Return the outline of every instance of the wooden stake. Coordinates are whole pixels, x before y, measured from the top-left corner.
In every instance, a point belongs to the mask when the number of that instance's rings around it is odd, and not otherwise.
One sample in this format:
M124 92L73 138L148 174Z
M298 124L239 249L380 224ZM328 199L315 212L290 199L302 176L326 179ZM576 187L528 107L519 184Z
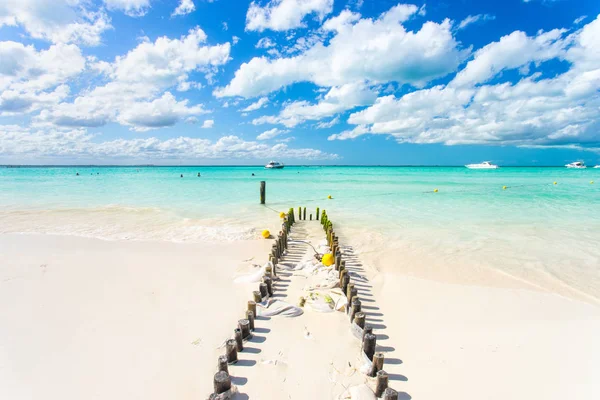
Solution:
M226 353L227 361L229 364L233 364L237 362L238 361L237 354L237 345L236 340L232 339L230 339L226 341Z
M303 219L306 220L306 207L304 207L303 212Z
M301 207L298 207L298 220L301 220L302 218L302 212Z
M341 262L341 253L338 251L336 256L335 259L336 268L335 269L339 271L340 270Z
M363 312L357 312L355 315L354 319L354 323L355 323L362 329L364 329L365 324L366 314Z
M257 308L256 307L256 302L252 300L251 299L248 303L247 310L252 312L254 316L258 315L256 313Z
M261 298L265 298L268 297L268 292L267 285L264 283L260 283L259 285L259 289L261 297Z
M312 216L313 216L312 212L309 216L309 220L312 221Z
M217 373L218 372L223 371L228 372L228 360L227 355L222 355L218 357Z
M354 321L355 314L361 311L361 302L359 298L358 297L354 297L352 301L350 315L350 321Z
M344 293L347 291L347 288L350 283L350 277L345 270L342 271L347 273L344 273L341 279L341 288Z
M370 371L369 376L374 377L376 376L377 372L383 370L384 360L384 353L380 352L376 352L373 357L372 362L372 366Z
M263 276L263 282L265 283L267 287L267 291L269 296L273 296L273 292L272 279L269 277L265 276L264 278Z
M346 288L345 293L348 300L350 300L351 292L354 287L355 287L354 283L349 283Z
M398 400L398 392L392 388L388 387L389 388L386 388L383 394L383 399L386 400Z
M376 385L375 396L378 398L382 397L383 394L385 390L388 386L388 382L389 378L387 374L384 370L381 370L377 372L377 380Z
M375 352L376 341L376 337L373 333L369 333L364 335L363 344L363 351L369 360L372 360Z
M266 198L266 183L265 181L261 181L260 184L260 204L265 204Z
M317 207L316 210L316 220L319 220L319 207Z
M236 344L236 347L238 352L243 351L243 339L242 332L240 328L236 328L234 331L234 336Z
M260 291L253 291L254 302L256 303L260 303L262 300Z
M231 378L228 373L224 371L219 371L214 376L214 394L221 394L226 392L231 389Z
M238 326L241 331L242 335L242 339L246 339L250 337L251 336L250 329L250 324L248 319L240 319L238 322Z
M248 310L245 312L246 318L249 322L249 329L252 331L254 331L255 327L254 321L255 322L254 314L252 311Z

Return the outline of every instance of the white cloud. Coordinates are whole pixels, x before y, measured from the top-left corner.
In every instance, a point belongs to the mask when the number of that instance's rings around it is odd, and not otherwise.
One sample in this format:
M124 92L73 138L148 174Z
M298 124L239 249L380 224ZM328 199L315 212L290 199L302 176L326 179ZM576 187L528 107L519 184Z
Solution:
M233 45L236 45L240 40L240 38L239 37L234 35L233 37L232 35L232 41Z
M303 20L308 15L315 14L316 18L321 20L333 10L333 0L270 0L263 8L255 2L251 3L246 16L246 31L257 31L261 32L267 29L278 31L284 31L305 26Z
M441 23L425 22L417 32L406 30L402 23L419 11L417 6L399 5L392 8L377 19L364 18L357 20L346 11L326 22L323 28L335 30L327 45L318 43L298 56L271 60L265 57L256 57L241 65L228 85L215 91L216 97L235 96L252 97L265 94L297 82L308 81L320 86L334 86L366 80L376 83L392 81L422 86L433 79L444 76L455 70L468 53L459 49L459 45L452 35L452 24L448 19Z
M257 125L266 123L275 124L282 124L288 127L294 127L308 120L320 120L357 107L371 104L377 99L377 93L372 90L362 82L332 87L317 104L312 104L306 101L295 101L286 105L278 116L263 116L253 120L253 124Z
M268 49L269 48L275 47L276 45L273 41L273 40L268 37L264 37L260 39L259 40L255 47L258 48Z
M541 62L551 59L564 56L569 42L568 38L563 40L564 29L555 29L548 32L541 32L532 38L521 31L515 31L501 38L500 41L491 43L475 52L474 59L469 62L464 69L457 74L453 81L453 85L470 85L485 82L506 69L514 69L526 66L532 62Z
M211 128L214 126L214 120L210 119L209 120L205 120L203 123L202 128L206 129Z
M172 16L177 16L186 15L193 12L195 10L195 6L192 0L180 0L180 2L176 9L175 9L171 15ZM225 26L226 28L226 22L225 24L224 22Z
M577 25L584 21L586 18L587 20L587 15L583 15L579 17L574 20L573 23Z
M340 122L340 120L339 116L338 116L327 122L320 122L316 124L316 128L321 129L325 129L330 128L336 125Z
M266 140L271 139L282 134L289 132L288 130L282 130L275 128L263 132L263 133L257 136L257 140Z
M124 56L119 56L111 63L99 63L98 68L104 72L109 81L105 84L83 92L70 103L62 103L49 110L43 110L35 120L37 124L53 124L73 127L84 126L101 126L111 121L118 122L131 127L135 130L142 130L171 125L180 119L204 112L201 106L189 106L187 101L177 101L170 92L164 93L167 89L175 87L179 90L185 90L200 84L189 81L189 75L195 72L214 73L218 67L226 63L229 59L230 43L212 46L205 45L206 35L201 29L195 28L179 39L159 38L153 43L147 41L143 42ZM148 107L149 114L144 115L144 107Z
M352 139L367 134L381 134L390 136L401 142L423 143L468 144L569 147L598 150L600 146L600 113L600 44L597 39L600 35L600 15L596 20L563 40L570 45L559 43L561 34L555 33L549 35L541 33L534 38L525 38L528 45L520 47L529 53L513 61L501 61L498 68L483 68L484 73L466 81L470 83L486 80L506 66L517 67L525 60L544 60L552 57L566 60L571 64L567 71L556 76L544 78L537 72L515 83L507 82L477 86L467 85L440 85L406 94L398 98L392 95L378 98L373 106L350 115L348 122L356 128L329 136L330 140ZM497 46L501 41L487 46Z
M20 26L33 38L46 40L56 43L79 43L92 46L99 45L101 41L101 36L104 31L112 28L108 16L101 10L94 11L88 8L89 4L88 0L56 0L52 1L42 0L1 0L0 5L0 29L3 25L14 26Z
M236 136L224 136L215 142L201 138L181 137L163 140L156 138L118 139L110 141L94 141L99 138L89 133L84 129L66 130L34 130L10 125L0 127L0 154L5 158L17 156L22 160L30 159L35 160L41 157L51 157L62 158L69 156L74 159L84 159L103 160L111 158L134 160L139 159L151 160L188 159L222 159L226 160L237 159L268 159L272 158L309 160L326 159L338 159L338 155L326 153L320 150L308 148L293 149L282 143L273 146L253 141L246 141Z
M228 23L226 22L222 22L222 29L225 31L229 30L228 29Z
M267 103L268 105L269 100L267 97L263 97L240 111L244 112L248 112L257 110L264 107Z
M494 15L486 14L479 14L475 15L470 15L468 16L459 23L458 28L460 30L465 28L470 25L479 21L485 21L494 20L495 16Z
M119 10L123 12L127 15L133 17L140 17L145 15L148 11L150 7L150 0L103 0L105 4L109 10Z

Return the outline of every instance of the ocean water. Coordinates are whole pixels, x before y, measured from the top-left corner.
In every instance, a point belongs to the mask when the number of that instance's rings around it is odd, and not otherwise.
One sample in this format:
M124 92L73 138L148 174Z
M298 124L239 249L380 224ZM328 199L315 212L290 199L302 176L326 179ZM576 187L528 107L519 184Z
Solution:
M377 266L388 270L395 268L418 274L434 265L448 276L455 269L466 275L472 270L484 268L496 270L539 287L565 295L597 301L600 297L600 169L571 170L564 168L501 168L497 170L469 170L463 167L288 167L282 170L266 170L261 167L38 167L0 168L0 233L40 233L84 236L112 240L164 240L182 242L255 239L263 228L277 229L277 212L300 206L307 207L307 214L316 213L315 207L324 208L363 254L391 251L398 260L394 265ZM267 182L267 207L259 205L259 183L262 179Z

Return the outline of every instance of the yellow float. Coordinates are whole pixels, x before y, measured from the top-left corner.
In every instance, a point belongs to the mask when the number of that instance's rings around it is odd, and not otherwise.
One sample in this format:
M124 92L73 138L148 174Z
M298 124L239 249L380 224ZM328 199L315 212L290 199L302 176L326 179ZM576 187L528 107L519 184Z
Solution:
M284 217L285 219L286 214L284 212L280 212L279 217L283 219Z
M270 237L271 235L270 236L270 231L268 230L263 230L261 236L262 234L262 237L266 239Z
M324 254L321 261L322 261L323 265L328 266L330 266L334 264L334 256L333 258L332 254L326 253L328 254Z

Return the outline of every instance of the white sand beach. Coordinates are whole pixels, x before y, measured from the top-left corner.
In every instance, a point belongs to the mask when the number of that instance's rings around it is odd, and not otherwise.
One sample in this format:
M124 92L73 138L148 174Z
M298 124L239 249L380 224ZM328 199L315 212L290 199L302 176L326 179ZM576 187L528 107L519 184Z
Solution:
M233 284L232 277L253 262L263 264L272 242L267 240L240 241L221 244L182 244L151 242L105 241L64 236L0 235L0 399L205 399L212 390L212 380L221 346L243 315L254 284ZM397 263L394 259L376 260L352 247L356 254L347 267L369 278L359 293L387 360L384 369L390 374L390 386L399 391L401 399L500 399L563 398L594 399L600 395L600 383L595 376L600 367L600 309L596 305L517 287L504 288L441 282L412 277L382 266ZM335 399L349 387L363 383L365 378L356 370L359 341L351 335L345 313L319 313L308 310L297 318L276 317L256 321L257 331L240 356L240 363L229 368L241 399ZM305 284L301 277L282 276L278 297L295 304ZM315 243L323 235L319 223L304 224L305 236Z

